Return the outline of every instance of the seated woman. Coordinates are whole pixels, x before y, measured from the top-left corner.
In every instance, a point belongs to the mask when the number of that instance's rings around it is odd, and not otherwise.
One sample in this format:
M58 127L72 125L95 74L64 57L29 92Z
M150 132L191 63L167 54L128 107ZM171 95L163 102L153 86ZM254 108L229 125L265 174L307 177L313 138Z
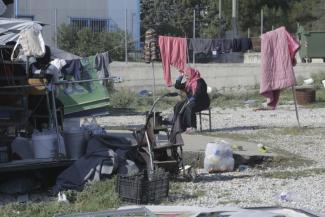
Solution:
M187 96L185 100L177 103L174 108L174 117L179 113L184 105L186 106L181 115L181 126L183 131L190 132L196 130L197 125L196 121L196 117L195 113L207 109L210 105L210 101L209 97L207 93L207 85L205 81L201 77L199 71L193 68L189 67L182 71L181 72L181 76L178 77L175 84L175 88L181 90L185 92ZM181 82L185 76L187 82Z

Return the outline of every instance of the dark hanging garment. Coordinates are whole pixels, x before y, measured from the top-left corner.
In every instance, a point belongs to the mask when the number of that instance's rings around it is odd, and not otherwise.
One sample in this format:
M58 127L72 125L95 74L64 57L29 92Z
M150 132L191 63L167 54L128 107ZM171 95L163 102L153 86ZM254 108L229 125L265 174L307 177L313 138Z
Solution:
M233 39L233 44L232 51L235 52L245 52L252 49L252 42L250 38L243 37L245 38L239 38Z
M207 39L193 38L189 40L191 41L190 42L189 49L196 53L206 53L206 54L212 51L213 49L213 40L211 39Z
M232 53L233 52L241 52L241 39L237 38L235 39L233 39Z
M158 49L157 48L157 38L156 31L153 29L148 29L145 34L145 39L144 54L144 58L146 63L149 63L155 60L157 60L158 55L157 54Z
M228 53L232 51L233 41L230 39L223 39L223 53Z
M80 59L77 59L73 60L66 60L66 64L61 70L62 74L65 75L72 75L75 81L79 81L83 79L82 78L83 68L81 64Z
M108 78L110 75L110 69L109 65L112 61L111 57L110 56L109 52L103 52L105 53L100 53L96 55L95 60L95 69L97 70L97 74L99 79L106 78Z
M233 43L234 42L230 39L214 39L213 42L213 50L218 51L216 52L220 54L224 53L228 53L232 51Z
M250 38L240 38L241 52L245 52L252 49L252 42Z

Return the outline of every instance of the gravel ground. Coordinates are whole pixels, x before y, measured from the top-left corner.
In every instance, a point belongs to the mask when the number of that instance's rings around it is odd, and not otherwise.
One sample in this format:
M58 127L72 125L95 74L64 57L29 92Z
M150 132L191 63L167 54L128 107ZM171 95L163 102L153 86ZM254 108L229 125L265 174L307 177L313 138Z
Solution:
M299 108L299 117L302 128L298 129L294 106L282 106L272 111L255 111L251 108L223 109L213 107L212 112L214 135L231 138L240 136L251 142L262 143L275 150L281 151L296 158L298 162L288 165L284 162L265 168L255 167L243 172L234 172L212 175L200 173L196 182L184 183L174 183L171 192L172 204L185 205L193 205L209 207L228 205L237 205L242 207L279 205L287 207L303 208L319 212L325 213L325 135L325 109L321 108L317 109ZM144 123L144 116L125 116L101 118L100 123L112 126ZM287 200L280 200L280 193L287 193ZM307 164L299 162L304 160L314 162ZM205 120L203 128L207 128L208 121ZM171 111L164 111L163 115L168 115Z
M242 138L248 141L264 144L272 149L291 155L296 160L288 164L284 162L275 163L267 167L250 168L242 173L238 171L220 174L208 174L200 172L195 182L173 182L170 193L170 201L165 204L180 205L192 205L210 207L230 205L245 207L260 206L282 206L308 209L321 213L325 213L325 143L325 108L317 109L299 108L299 115L302 128L298 130L294 106L280 106L276 111L255 111L251 108L226 109L212 108L212 126L215 136L227 138ZM96 119L99 124L113 127L123 125L144 124L145 116L133 116L110 116ZM9 197L0 197L0 206L14 199ZM280 200L280 193L287 193L288 200ZM36 195L33 200L44 200L44 195ZM208 121L203 119L204 129L208 127ZM168 116L172 110L163 111L163 115ZM310 163L300 163L313 161Z

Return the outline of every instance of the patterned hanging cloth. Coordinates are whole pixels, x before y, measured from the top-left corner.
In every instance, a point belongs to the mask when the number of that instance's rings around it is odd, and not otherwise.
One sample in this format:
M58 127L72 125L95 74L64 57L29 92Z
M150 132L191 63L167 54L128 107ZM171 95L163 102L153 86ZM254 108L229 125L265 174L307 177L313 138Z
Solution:
M145 39L144 54L144 58L146 63L149 63L155 60L157 60L158 55L157 54L158 49L157 48L157 37L156 32L154 29L150 28L145 33Z

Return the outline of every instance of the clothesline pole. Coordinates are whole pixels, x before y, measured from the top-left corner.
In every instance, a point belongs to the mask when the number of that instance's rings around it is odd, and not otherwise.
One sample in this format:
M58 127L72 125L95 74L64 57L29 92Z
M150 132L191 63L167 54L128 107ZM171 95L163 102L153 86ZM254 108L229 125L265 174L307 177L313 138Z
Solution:
M195 28L196 17L195 8L193 11L193 39L195 39L195 33L196 29ZM193 48L193 65L195 68L195 52Z
M299 120L299 116L297 106L296 96L294 86L292 86L293 100L294 98L295 111L298 124L298 127L301 128L300 121Z
M152 60L152 67L153 81L153 101L155 101L156 97L156 90L155 75L154 67L154 63ZM153 120L153 124L155 128L155 114L156 116L155 112L155 108L153 112L154 115Z

